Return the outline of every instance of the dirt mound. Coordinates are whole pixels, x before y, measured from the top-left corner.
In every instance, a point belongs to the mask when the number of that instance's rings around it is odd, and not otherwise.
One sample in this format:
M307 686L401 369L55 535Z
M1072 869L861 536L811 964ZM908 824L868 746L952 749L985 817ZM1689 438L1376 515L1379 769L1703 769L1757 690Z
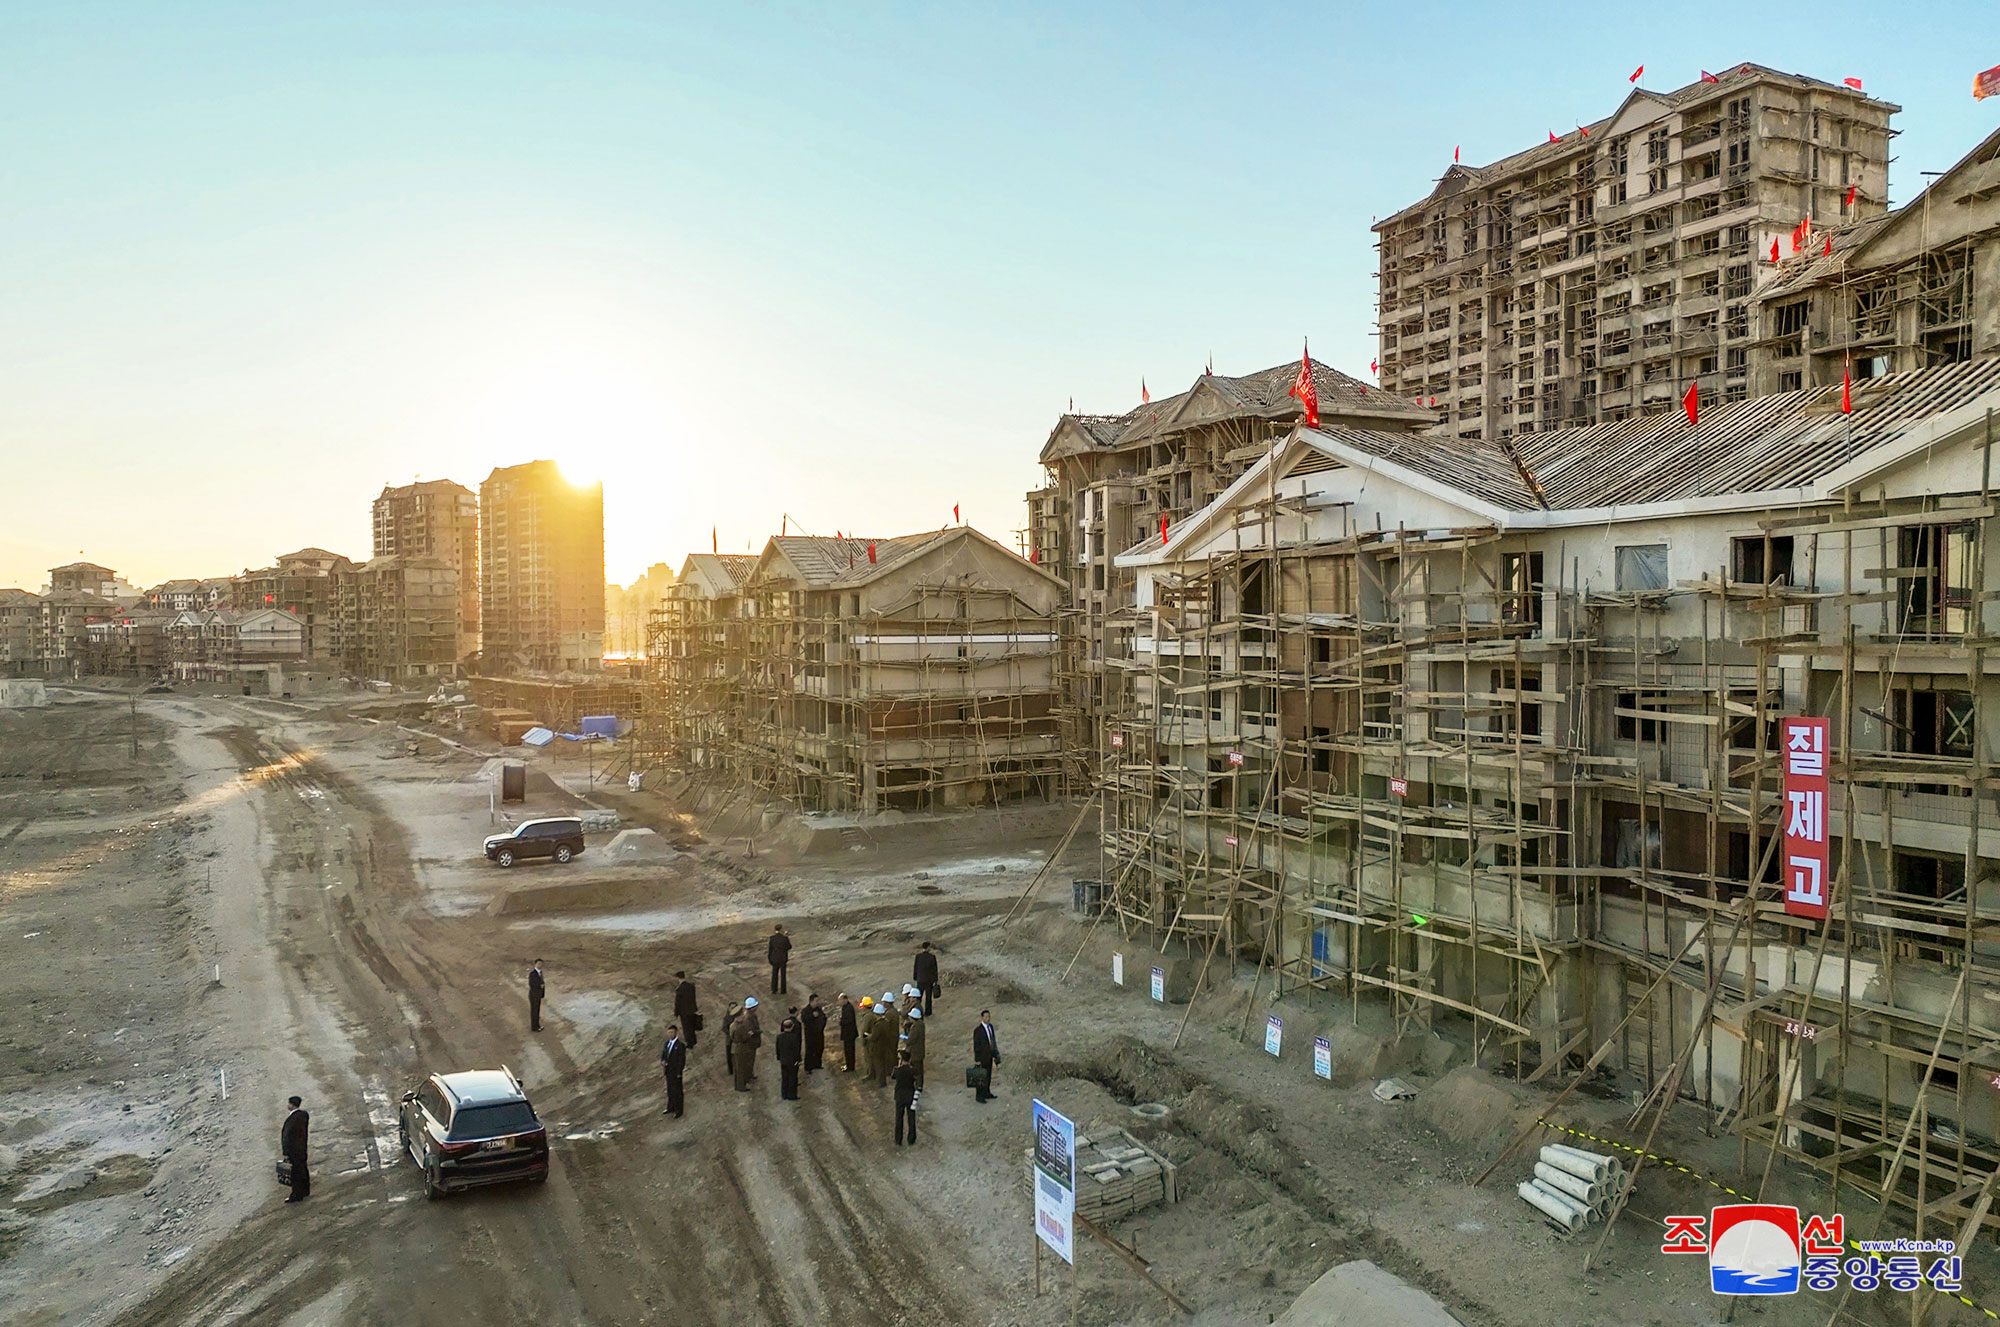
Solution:
M1483 1162L1516 1134L1536 1110L1535 1102L1523 1099L1483 1071L1462 1065L1420 1092L1417 1099L1419 1113L1442 1138L1465 1149L1468 1157Z

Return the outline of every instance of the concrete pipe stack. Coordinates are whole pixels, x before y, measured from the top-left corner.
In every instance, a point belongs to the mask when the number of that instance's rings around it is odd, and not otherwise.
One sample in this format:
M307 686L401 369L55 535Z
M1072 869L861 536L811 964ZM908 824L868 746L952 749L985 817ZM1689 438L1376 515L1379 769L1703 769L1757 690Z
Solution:
M1561 1229L1574 1233L1604 1215L1604 1209L1624 1184L1625 1169L1616 1158L1558 1144L1543 1147L1531 1178L1517 1185L1517 1194Z

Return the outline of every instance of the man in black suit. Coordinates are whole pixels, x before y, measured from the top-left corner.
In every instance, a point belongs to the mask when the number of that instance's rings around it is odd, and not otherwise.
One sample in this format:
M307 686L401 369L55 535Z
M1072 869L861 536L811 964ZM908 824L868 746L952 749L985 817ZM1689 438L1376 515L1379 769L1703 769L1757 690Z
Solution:
M692 1048L698 1044L698 1019L697 1000L694 982L688 980L684 971L677 971L676 976L678 980L674 998L674 1013L684 1037L686 1048Z
M804 1068L807 1073L815 1072L820 1068L823 1057L827 1012L816 993L811 995L800 1017L804 1040Z
M310 1183L307 1158L309 1113L302 1108L302 1099L297 1095L287 1099L290 1110L281 1127L281 1151L291 1167L291 1194L285 1201L289 1203L301 1202L310 1195Z
M992 1023L989 1010L982 1010L979 1021L973 1030L972 1049L975 1063L986 1072L976 1086L976 1101L982 1103L992 1099L995 1095L991 1090L993 1069L1001 1059L997 1046L997 1032Z
M540 1031L540 1014L545 992L545 981L541 968L541 961L538 957L534 962L528 974L528 996L531 1018L531 1031Z
M939 972L937 955L933 952L929 941L924 941L914 958L912 983L917 987L922 996L924 1014L928 1017L932 1015L934 998L939 989Z
M856 1065L856 1046L859 1033L857 1009L844 991L839 997L840 1002L838 1027L844 1054L844 1072L854 1072Z
M688 1044L681 1039L679 1026L670 1025L660 1057L665 1075L667 1095L666 1112L679 1119L684 1113L683 1080Z
M916 1104L919 1094L916 1071L907 1052L903 1052L890 1076L894 1086L895 1112L895 1142L899 1147L903 1144L905 1127L907 1121L909 1142L913 1146L916 1142Z
M787 970L789 953L792 947L792 941L785 933L782 924L777 924L768 942L767 956L771 971L770 993L776 994L788 991Z
M803 1052L803 1038L798 1018L788 1015L781 1024L776 1037L776 1056L781 1069L781 1099L799 1101L800 1062Z

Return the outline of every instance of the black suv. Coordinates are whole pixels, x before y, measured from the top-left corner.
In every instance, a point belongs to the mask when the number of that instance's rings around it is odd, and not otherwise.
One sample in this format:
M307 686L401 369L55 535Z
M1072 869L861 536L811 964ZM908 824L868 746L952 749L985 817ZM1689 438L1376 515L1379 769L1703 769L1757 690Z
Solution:
M582 822L575 817L524 821L506 834L491 836L484 841L485 856L503 867L510 867L518 860L546 856L563 864L585 851Z
M402 1146L423 1172L425 1197L435 1199L460 1189L518 1180L547 1181L549 1164L548 1135L516 1077L504 1067L499 1070L477 1070L431 1076L421 1087L403 1096L399 1110L399 1135Z

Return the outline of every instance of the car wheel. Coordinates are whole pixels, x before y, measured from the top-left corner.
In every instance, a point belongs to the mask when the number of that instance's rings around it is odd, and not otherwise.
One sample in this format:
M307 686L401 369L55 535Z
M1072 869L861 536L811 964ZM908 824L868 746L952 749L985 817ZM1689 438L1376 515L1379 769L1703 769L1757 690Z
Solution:
M495 859L502 868L511 867L515 861L515 855L511 849L503 849L498 852Z
M545 1171L533 1177L533 1182L537 1184L545 1184L549 1177L548 1171Z
M435 1162L424 1169L424 1195L426 1199L434 1201L443 1198L446 1192L443 1186Z
M560 845L554 853L554 860L559 864L566 864L571 860L573 855L570 848L566 845Z

